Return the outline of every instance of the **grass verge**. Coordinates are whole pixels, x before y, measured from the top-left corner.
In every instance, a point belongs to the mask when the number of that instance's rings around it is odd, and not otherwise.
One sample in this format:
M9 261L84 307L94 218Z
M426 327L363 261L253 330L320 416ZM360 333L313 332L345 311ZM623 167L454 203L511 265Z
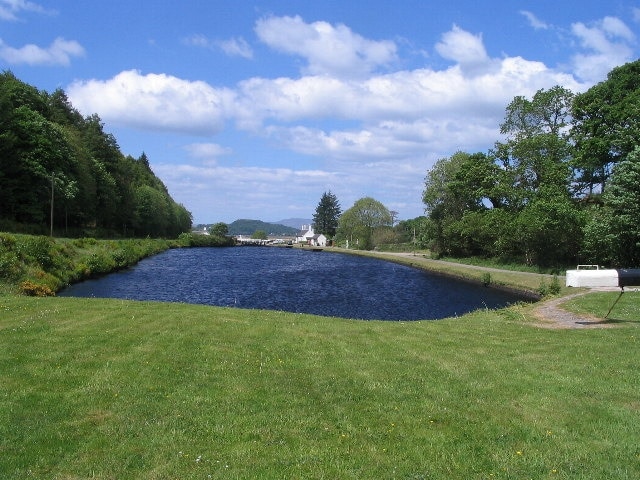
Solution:
M640 478L640 423L637 295L620 299L616 328L591 330L547 330L534 327L529 306L521 305L498 311L479 311L457 319L417 322L365 322L287 313L112 300L2 296L0 304L0 479L77 479L342 478L452 479L595 478ZM606 311L618 294L587 295L590 310Z

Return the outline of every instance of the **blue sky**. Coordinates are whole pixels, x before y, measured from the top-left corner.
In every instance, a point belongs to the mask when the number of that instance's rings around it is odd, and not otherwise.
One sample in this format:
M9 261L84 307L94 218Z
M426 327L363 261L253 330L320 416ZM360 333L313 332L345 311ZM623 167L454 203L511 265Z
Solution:
M639 58L640 1L616 0L550 1L484 0L307 1L283 0L82 1L0 0L0 68L45 91L63 88L74 106L86 115L98 113L125 153L138 157L144 150L155 173L164 181L173 197L193 213L195 223L230 222L241 217L271 221L294 217L311 218L323 192L332 190L345 210L363 196L375 197L404 220L424 214L421 198L425 174L435 161L459 151L487 152L498 139L506 105L517 95L532 96L538 89L561 85L577 93L605 79L611 68Z

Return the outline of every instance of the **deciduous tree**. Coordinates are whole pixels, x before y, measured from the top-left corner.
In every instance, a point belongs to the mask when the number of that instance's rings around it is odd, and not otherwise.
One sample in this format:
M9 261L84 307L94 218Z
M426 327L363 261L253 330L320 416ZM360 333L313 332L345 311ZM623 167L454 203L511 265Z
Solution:
M365 250L371 249L375 246L373 242L373 234L376 229L390 227L392 220L388 209L380 202L370 197L365 197L356 201L352 207L344 212L339 219L339 224L337 233L340 239L345 240L349 240L349 246Z

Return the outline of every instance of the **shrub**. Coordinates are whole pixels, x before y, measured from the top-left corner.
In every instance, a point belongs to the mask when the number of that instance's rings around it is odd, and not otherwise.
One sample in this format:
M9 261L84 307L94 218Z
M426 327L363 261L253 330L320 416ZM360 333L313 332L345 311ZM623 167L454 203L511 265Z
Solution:
M551 295L555 295L559 294L561 290L561 286L557 275L554 275L550 283L547 285L544 279L542 279L539 287L538 288L538 292L542 297Z
M40 297L51 296L55 295L54 291L50 287L46 285L37 283L28 280L20 283L20 291L24 294L30 296L35 296Z
M112 257L104 254L93 253L87 260L87 266L92 274L98 274L107 273L113 270L116 264Z
M26 236L16 243L16 248L18 253L23 259L28 261L30 260L35 262L43 268L49 268L53 263L51 251L53 240L48 237L40 236Z

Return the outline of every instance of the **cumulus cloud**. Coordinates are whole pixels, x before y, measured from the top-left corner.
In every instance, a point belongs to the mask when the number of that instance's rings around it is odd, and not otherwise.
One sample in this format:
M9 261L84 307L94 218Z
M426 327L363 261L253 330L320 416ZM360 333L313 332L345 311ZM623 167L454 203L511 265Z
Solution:
M586 52L574 55L572 59L576 75L587 81L594 82L602 80L611 69L633 59L633 45L637 39L633 33L623 21L615 17L606 17L589 25L580 22L572 24L571 30Z
M34 66L41 65L52 66L57 65L68 66L71 62L71 57L79 57L83 56L85 52L83 47L77 41L69 41L59 37L47 48L43 48L33 44L29 44L19 48L11 47L0 39L0 58L12 65L25 64Z
M394 42L386 40L379 41L369 40L351 31L347 26L340 24L334 26L326 22L306 23L300 16L286 17L267 17L258 21L255 28L256 33L261 41L278 51L299 56L308 62L302 73L313 75L325 75L341 77L356 77L368 74L380 67L388 65L396 59L396 46Z
M67 93L73 105L85 114L98 112L103 120L116 124L148 129L166 130L199 134L214 134L223 127L225 110L232 101L233 93L225 89L217 89L201 81L190 81L164 74L141 74L137 69L123 72L108 80L95 80L77 81L68 86Z
M440 42L435 47L437 52L444 58L452 61L463 66L470 65L475 65L485 63L489 59L483 43L482 36L473 34L462 29L455 24L450 31L443 34Z
M70 100L84 113L98 112L104 120L140 128L170 130L195 134L214 134L222 128L226 120L235 121L237 127L268 138L285 148L308 155L362 161L368 158L396 158L422 151L445 152L461 148L479 148L496 140L498 126L503 117L505 105L517 95L531 96L536 90L560 84L574 91L585 90L571 75L551 70L542 63L515 57L492 59L487 54L481 38L454 26L437 46L439 53L459 62L444 70L425 68L382 74L371 74L365 78L348 78L314 75L291 78L251 78L237 84L234 89L217 89L203 82L193 82L166 75L150 74L144 75L137 71L125 71L106 81L92 80L73 83L68 90ZM461 65L481 61L492 67L470 75ZM337 121L344 128L327 131L321 126L325 120ZM209 151L212 158L221 152Z

